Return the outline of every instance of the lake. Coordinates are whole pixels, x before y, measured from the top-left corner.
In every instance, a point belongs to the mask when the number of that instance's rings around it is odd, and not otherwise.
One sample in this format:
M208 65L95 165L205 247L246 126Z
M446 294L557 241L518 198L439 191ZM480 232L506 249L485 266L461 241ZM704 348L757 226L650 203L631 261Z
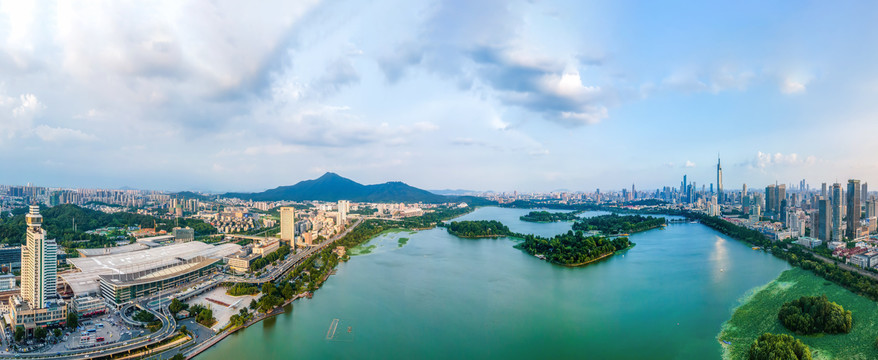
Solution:
M371 252L342 263L313 298L295 301L292 311L253 326L226 339L197 358L202 359L427 359L470 358L512 359L558 358L633 359L720 359L722 347L716 338L721 326L748 291L772 280L789 267L785 262L722 235L701 224L680 223L630 236L636 247L580 269L553 265L513 248L514 239L459 239L438 228L415 233L403 232L385 233L368 242ZM457 220L499 220L515 232L548 236L568 231L573 223L527 223L517 218L531 210L487 207L461 217Z

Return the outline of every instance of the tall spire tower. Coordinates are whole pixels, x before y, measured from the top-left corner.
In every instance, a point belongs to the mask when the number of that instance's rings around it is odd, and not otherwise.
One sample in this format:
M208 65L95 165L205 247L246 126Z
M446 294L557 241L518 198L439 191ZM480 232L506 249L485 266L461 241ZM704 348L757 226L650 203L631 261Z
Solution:
M723 188L722 175L722 171L719 154L718 153L717 172L717 200L719 203L723 203Z

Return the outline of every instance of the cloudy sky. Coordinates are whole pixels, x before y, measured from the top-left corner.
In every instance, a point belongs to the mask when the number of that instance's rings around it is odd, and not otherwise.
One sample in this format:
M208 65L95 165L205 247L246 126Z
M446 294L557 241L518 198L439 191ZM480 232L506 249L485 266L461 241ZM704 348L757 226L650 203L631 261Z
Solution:
M398 179L422 188L527 191L611 189L636 185L642 189L678 184L684 173L699 184L713 182L717 152L722 154L726 188L806 181L813 185L852 178L878 181L878 2L737 1L710 5L701 2L481 1L436 0L201 2L39 1L0 0L0 183L72 187L129 187L172 190L249 191L296 183L332 171L366 184Z

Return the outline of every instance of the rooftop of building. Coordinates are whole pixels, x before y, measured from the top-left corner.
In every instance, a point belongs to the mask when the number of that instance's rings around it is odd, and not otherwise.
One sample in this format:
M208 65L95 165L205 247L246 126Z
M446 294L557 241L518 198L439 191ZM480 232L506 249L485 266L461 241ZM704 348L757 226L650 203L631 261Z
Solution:
M148 245L140 243L135 243L122 246L112 247L107 248L85 249L77 249L81 256L86 257L109 255L118 254L142 250L148 249L150 247Z
M220 259L238 252L241 247L236 244L224 244L216 246L197 241L182 243L130 252L93 257L68 259L80 272L61 274L62 279L70 286L76 296L98 293L100 286L98 281L101 275L112 275L136 273L181 264L191 259L200 257Z
M116 286L129 286L150 283L167 279L202 269L214 264L221 260L214 258L210 258L198 257L176 265L172 265L153 270L147 270L126 274L104 275L99 275L100 278Z

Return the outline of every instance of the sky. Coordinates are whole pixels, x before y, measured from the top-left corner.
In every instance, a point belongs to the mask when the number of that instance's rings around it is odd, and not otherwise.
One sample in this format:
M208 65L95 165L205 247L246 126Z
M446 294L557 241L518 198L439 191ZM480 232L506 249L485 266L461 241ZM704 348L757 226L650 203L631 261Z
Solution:
M878 181L878 23L878 2L750 1L727 2L378 0L374 1L17 1L0 0L0 184L214 191L258 191L313 178L331 171L365 184L400 180L420 188L508 191L581 191L678 186L684 173L700 185L714 183L717 155L722 157L725 189L807 181L812 187L853 178Z

